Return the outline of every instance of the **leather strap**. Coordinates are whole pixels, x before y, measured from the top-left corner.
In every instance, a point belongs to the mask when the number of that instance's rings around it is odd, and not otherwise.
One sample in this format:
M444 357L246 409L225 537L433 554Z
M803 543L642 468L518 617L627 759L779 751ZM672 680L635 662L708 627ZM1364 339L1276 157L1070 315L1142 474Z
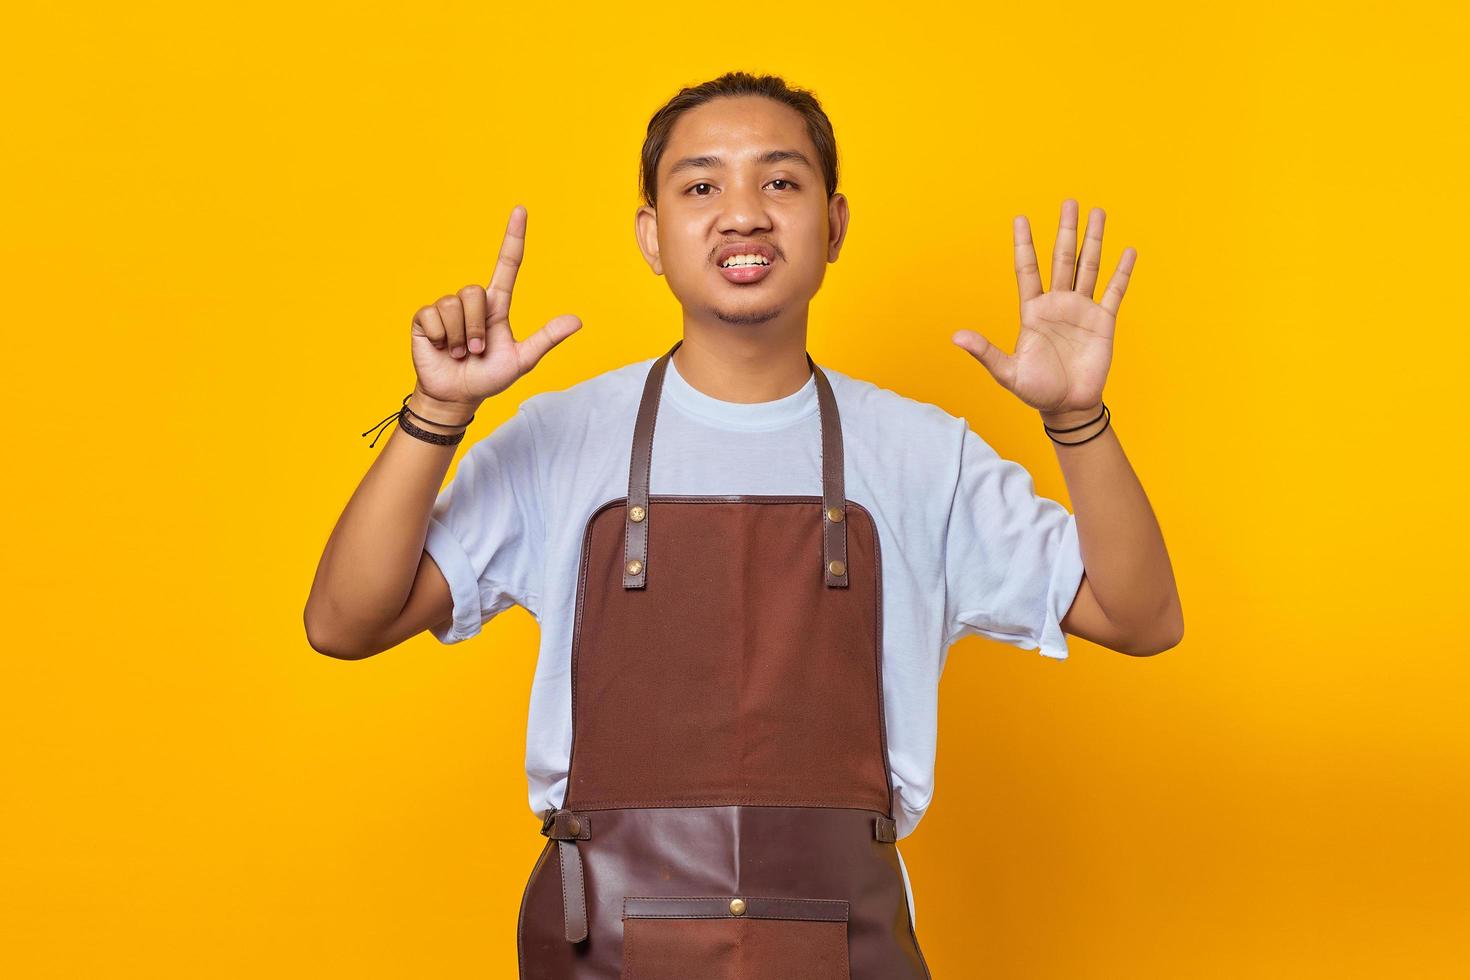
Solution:
M625 589L643 588L646 583L648 556L648 524L651 519L649 496L652 445L657 412L668 361L682 343L682 338L650 366L635 422L625 520L625 544L623 582ZM843 443L837 403L828 379L807 353L806 358L815 381L820 418L822 473L823 571L825 584L830 587L848 586Z
M879 815L875 821L875 839L882 842L896 842L897 838L896 831L896 822L891 818L885 815Z
M575 841L590 839L590 821L587 814L564 810L548 809L544 815L541 833L557 842L561 876L565 937L569 943L578 943L586 939L588 934L585 881L580 851Z
M807 358L815 377L821 421L821 450L823 490L824 559L823 566L827 586L847 587L847 549L843 443L837 405L826 375L817 367L808 353Z

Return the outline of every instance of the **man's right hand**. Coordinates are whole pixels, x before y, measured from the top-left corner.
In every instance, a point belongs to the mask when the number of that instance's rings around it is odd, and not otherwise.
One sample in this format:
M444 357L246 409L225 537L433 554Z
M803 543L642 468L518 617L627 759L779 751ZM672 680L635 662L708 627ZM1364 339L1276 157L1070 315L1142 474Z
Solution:
M509 315L514 283L523 258L527 214L525 208L517 205L512 211L488 290L475 283L418 310L412 321L411 350L417 377L417 389L433 403L465 407L470 414L485 399L504 390L538 363L543 355L583 325L576 315L559 315L526 339L518 342L511 331Z

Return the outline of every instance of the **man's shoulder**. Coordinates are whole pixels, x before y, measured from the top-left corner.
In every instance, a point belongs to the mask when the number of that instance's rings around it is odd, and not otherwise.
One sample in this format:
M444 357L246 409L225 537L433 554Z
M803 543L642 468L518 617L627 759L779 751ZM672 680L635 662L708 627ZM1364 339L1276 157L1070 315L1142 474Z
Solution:
M850 416L858 431L870 433L880 438L902 441L916 437L923 437L956 439L968 423L938 405L824 365L823 370L829 379L845 420Z

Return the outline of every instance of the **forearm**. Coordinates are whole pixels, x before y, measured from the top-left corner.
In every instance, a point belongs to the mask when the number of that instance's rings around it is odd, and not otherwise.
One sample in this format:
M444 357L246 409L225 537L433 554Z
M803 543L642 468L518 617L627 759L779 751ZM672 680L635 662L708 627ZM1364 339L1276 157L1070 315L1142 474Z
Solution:
M423 552L430 513L457 447L436 445L398 431L396 422L384 445L350 499L326 543L303 615L313 647L349 649L394 621L406 604ZM465 422L475 412L471 406L436 402L416 389L408 404L412 410L428 418L450 423ZM426 430L450 434L463 430L452 425L440 426L414 418L414 424Z
M1089 439L1079 445L1063 445L1052 441L1068 490L1077 526L1086 575L1100 607L1115 626L1145 641L1160 639L1170 643L1183 630L1182 611L1173 572L1162 533L1147 497L1124 452L1113 425L1100 421L1055 437L1068 442ZM1042 422L1054 428L1073 428L1099 416L1101 408L1055 415L1042 414Z

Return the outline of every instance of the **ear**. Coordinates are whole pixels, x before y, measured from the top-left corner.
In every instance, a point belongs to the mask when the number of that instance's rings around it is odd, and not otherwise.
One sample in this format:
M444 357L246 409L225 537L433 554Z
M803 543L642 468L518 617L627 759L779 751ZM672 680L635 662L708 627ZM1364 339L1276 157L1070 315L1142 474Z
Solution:
M659 252L656 208L641 206L635 214L635 235L644 258L656 275L664 275Z
M828 239L829 254L828 263L835 262L843 244L850 220L848 202L844 194L836 193L830 199L828 205L829 234Z

